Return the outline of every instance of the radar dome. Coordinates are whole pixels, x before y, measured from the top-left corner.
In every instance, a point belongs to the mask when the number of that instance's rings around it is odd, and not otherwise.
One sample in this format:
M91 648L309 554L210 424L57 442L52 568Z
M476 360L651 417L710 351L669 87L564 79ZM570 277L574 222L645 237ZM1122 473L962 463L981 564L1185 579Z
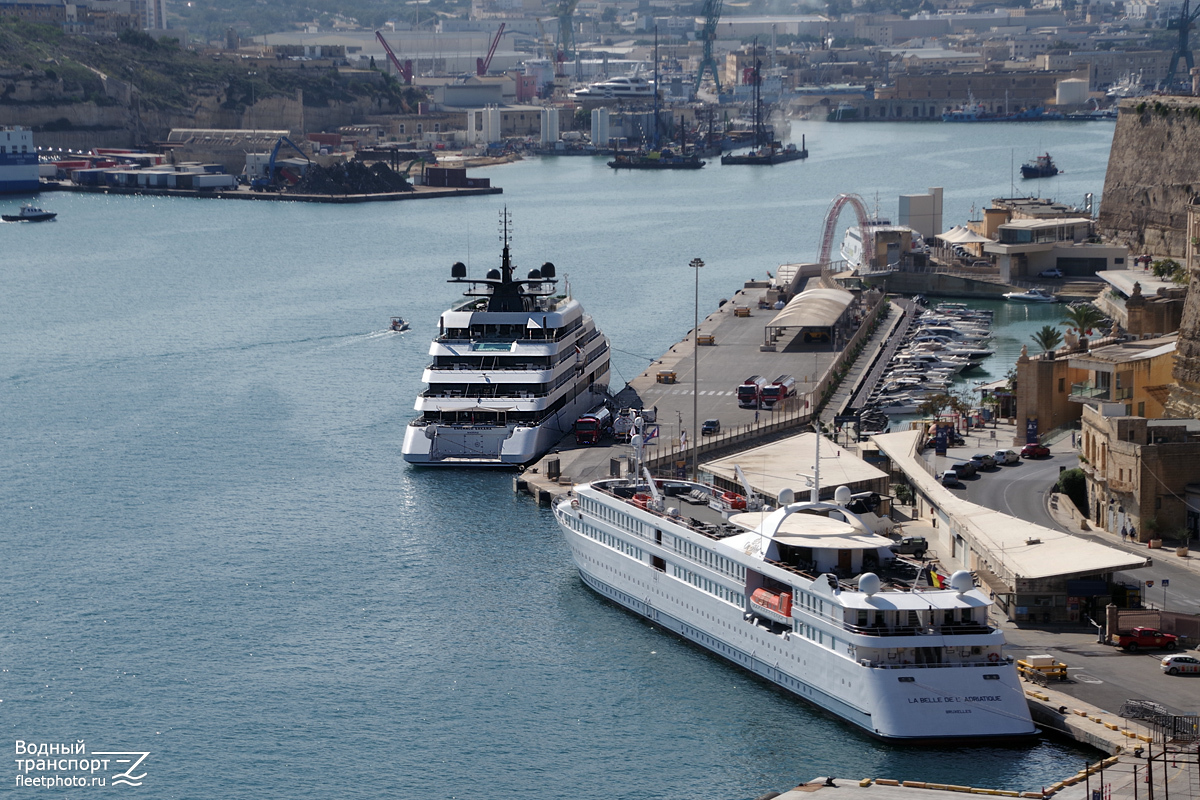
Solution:
M542 278L542 273L536 268L529 271L528 275L528 279L532 281L540 281Z
M466 265L462 262L456 262L452 265L451 272L452 278L465 278L467 274L467 270Z
M847 486L840 486L835 491L834 496L834 500L837 505L845 506L851 502L852 498L852 492Z
M784 488L779 492L778 499L780 506L786 506L795 502L795 498L794 491L789 488Z
M501 273L499 269L492 269L487 272L486 277L489 280L501 280Z
M965 570L959 570L952 574L949 582L951 587L960 594L969 591L974 588L974 580L970 572Z
M877 574L868 572L861 575L858 580L858 589L870 597L881 590L881 581Z
M630 442L631 446L635 448L640 448L643 443L643 437L639 434L631 437Z
M545 262L541 268L541 274L544 278L551 279L556 276L556 269L554 264L550 262Z

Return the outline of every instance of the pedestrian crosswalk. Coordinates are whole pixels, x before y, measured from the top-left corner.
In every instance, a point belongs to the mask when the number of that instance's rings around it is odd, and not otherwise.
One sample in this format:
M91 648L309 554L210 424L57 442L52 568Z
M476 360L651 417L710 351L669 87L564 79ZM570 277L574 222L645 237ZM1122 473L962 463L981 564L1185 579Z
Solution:
M655 390L646 390L645 395L656 394L663 396L690 396L694 394L693 389L677 388L675 389L667 389L659 391ZM706 390L702 390L698 392L699 396L729 397L737 395L735 391Z

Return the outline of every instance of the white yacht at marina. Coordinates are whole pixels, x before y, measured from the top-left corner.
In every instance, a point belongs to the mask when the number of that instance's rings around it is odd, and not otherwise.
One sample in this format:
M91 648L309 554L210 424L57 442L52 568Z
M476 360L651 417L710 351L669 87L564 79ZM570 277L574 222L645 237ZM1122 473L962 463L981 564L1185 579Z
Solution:
M620 76L597 82L578 89L572 93L575 98L580 99L609 98L618 99L653 99L654 93L654 82L634 74L633 76Z
M969 571L955 572L941 589L924 589L900 576L918 574L920 566L900 559L889 548L893 541L874 532L863 516L849 511L850 490L840 487L833 502L793 502L785 495L781 509L733 512L709 486L690 482L650 480L613 479L581 484L553 508L583 581L601 595L751 671L872 734L887 740L953 742L969 739L1019 739L1036 733L1013 661L1003 654L1004 633L988 623L989 596L975 587Z
M422 373L426 387L414 404L420 415L407 426L402 452L406 462L432 466L520 466L540 457L570 431L578 416L607 401L610 357L609 342L570 293L556 295L556 268L548 262L528 273L527 279L514 280L506 217L501 266L488 272L485 278L468 278L466 266L459 261L452 266L450 283L467 283L466 302L441 314L438 334L429 348L432 361Z

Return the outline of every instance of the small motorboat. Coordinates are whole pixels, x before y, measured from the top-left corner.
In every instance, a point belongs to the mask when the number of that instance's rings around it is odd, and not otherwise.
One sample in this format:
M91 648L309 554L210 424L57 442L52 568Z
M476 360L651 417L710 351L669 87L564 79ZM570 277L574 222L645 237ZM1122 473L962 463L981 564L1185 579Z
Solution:
M49 211L29 204L23 204L19 214L6 214L0 215L0 219L6 222L36 222L52 220L57 216L56 212Z
M1011 292L1003 294L1004 298L1009 301L1051 303L1059 302L1056 296L1035 288L1024 292Z
M399 317L392 317L389 327L392 331L399 332L406 331L409 327L409 323Z

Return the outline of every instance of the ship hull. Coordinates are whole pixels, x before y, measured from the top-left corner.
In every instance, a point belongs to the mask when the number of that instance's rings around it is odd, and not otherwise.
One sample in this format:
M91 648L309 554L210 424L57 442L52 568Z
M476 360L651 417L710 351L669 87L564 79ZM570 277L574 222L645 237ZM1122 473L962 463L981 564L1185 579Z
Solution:
M792 632L783 636L747 620L744 610L645 562L629 556L582 533L587 524L559 506L556 512L582 581L601 596L772 683L878 739L906 743L958 744L964 739L992 742L1025 741L1037 736L1014 665L1006 662L954 669L906 668L891 665L868 667Z
M576 419L606 399L606 392L592 390L580 392L578 396L537 426L498 425L464 426L432 422L427 425L408 425L401 453L405 461L418 466L483 467L516 468L532 462L550 450L572 431Z

